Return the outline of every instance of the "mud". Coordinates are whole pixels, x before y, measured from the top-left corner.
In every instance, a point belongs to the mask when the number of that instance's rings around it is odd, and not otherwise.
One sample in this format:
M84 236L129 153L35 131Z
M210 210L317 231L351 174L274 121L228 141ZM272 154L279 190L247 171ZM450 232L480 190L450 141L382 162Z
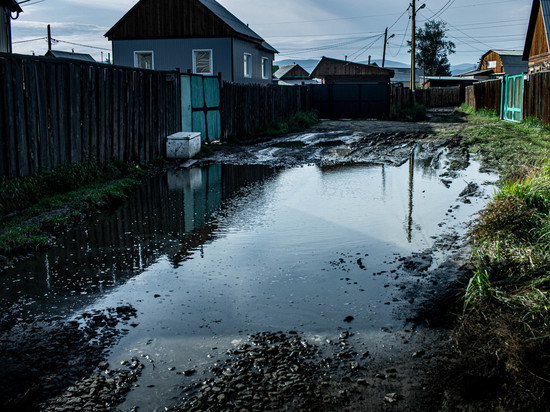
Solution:
M283 331L251 331L247 343L220 347L205 369L169 367L178 378L181 386L175 399L168 399L156 409L201 411L244 410L442 410L453 410L455 405L443 398L443 389L433 385L433 372L448 356L447 341L454 314L459 313L458 300L453 298L459 281L469 270L467 244L451 229L435 239L432 247L410 254L395 254L386 271L368 273L374 277L384 276L384 287L392 290L391 298L381 303L400 313L402 326L396 323L383 326L376 338L366 339L357 328L358 316L350 310L333 329L334 337L319 339L307 330ZM122 404L124 410L141 410L138 405L123 404L127 392L141 384L140 374L154 368L155 364L135 356L124 360L121 365L108 365L108 352L130 329L138 326L139 315L131 306L122 305L94 313L86 312L72 320L60 319L24 321L13 314L4 317L1 323L0 348L10 366L0 372L1 396L4 410L117 410ZM438 169L440 181L447 188L470 162L469 154L461 145L463 122L459 115L445 111L431 113L429 121L417 124L373 121L325 121L303 134L293 134L253 145L215 145L214 155L199 161L197 165L262 165L286 168L313 164L327 167L353 164L404 165L415 152L416 160L424 161L433 169ZM343 273L340 281L363 292L358 281L347 276L350 266L368 272L367 255L344 254L329 264ZM452 220L459 206L482 194L477 185L465 181L457 203L449 205L445 218ZM153 300L161 300L161 295L155 293Z

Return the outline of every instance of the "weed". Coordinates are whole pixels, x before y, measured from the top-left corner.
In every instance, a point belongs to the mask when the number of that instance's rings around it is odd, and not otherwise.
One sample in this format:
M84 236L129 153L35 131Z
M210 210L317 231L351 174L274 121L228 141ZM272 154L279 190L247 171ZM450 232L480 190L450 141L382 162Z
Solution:
M418 103L409 102L405 102L401 104L394 105L390 107L389 120L398 121L414 122L426 120L427 119L426 112L426 107Z
M491 285L487 271L479 269L475 271L474 276L470 279L466 289L464 301L464 307L463 312L465 313L467 309L470 305L478 303L485 300L490 300L494 296L495 292Z

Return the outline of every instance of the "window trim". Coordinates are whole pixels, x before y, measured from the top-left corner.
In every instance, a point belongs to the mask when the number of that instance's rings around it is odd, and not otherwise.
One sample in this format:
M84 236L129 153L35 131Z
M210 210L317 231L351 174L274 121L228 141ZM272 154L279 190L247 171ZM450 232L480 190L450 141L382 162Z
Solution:
M250 53L246 53L246 51L243 55L243 74L245 78L252 78L252 54ZM247 62L247 55L248 57L248 64L246 64ZM249 68L249 72L247 74L247 72Z
M138 63L138 55L145 54L151 54L151 63L152 65L151 70L154 70L155 66L154 51L152 50L136 50L138 51L134 51L134 66L135 68L139 68Z
M271 60L267 57L262 57L262 68L261 66L262 72L262 79L267 80L269 80L270 79L269 68L271 66L270 61ZM268 65L266 68L265 63L266 61ZM264 75L264 68L266 72Z
M213 75L213 49L193 49L192 52L192 70L194 74L204 75L209 76ZM209 52L210 54L210 71L207 73L197 73L196 60L196 52Z

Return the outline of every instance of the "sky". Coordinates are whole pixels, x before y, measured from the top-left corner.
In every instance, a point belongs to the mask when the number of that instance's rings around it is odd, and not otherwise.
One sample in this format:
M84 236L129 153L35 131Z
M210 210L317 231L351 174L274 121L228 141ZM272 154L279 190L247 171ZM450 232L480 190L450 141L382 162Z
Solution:
M407 42L411 34L411 9L409 0L226 0L217 0L225 7L279 51L276 60L318 59L324 56L355 61L366 61L370 55L374 59L382 59L384 31L388 26L388 45L386 59L410 64ZM106 59L111 50L111 43L103 36L138 0L31 0L21 4L24 12L12 23L13 53L43 55L47 50L47 24L51 25L52 37L59 41L51 47L57 50L72 51L91 54L96 60ZM431 19L444 21L447 25L447 36L456 46L456 52L448 57L452 65L467 63L476 64L484 53L492 49L503 50L523 50L532 0L426 0L416 2L417 9L426 4L417 14L417 27L423 27L426 21Z

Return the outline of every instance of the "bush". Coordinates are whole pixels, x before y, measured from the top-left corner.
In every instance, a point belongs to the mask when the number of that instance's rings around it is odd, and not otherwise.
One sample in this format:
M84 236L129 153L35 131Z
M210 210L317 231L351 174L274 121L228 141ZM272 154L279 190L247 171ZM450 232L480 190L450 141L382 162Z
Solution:
M397 121L401 121L414 122L426 120L426 107L422 104L410 102L405 102L401 104L394 105L390 107L389 120Z

